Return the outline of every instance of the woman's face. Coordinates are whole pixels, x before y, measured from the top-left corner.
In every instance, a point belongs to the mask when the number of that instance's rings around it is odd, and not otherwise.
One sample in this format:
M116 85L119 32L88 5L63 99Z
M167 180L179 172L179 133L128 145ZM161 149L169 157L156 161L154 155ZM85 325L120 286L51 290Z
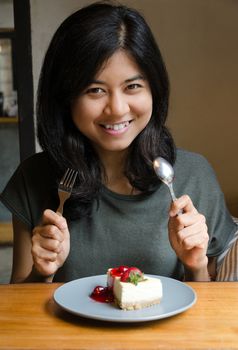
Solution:
M127 149L136 137L146 126L151 118L152 110L152 94L147 80L134 60L129 55L122 51L114 53L111 57L95 77L91 83L80 96L76 99L72 105L72 119L77 128L88 138L99 155L101 152L122 151Z

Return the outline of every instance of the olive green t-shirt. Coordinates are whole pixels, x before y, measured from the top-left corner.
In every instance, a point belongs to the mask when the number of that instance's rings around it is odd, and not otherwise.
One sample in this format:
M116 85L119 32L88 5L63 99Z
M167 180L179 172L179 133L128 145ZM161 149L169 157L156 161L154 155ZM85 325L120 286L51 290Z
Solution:
M166 276L182 280L183 272L183 267L170 245L168 237L168 213L171 201L170 194L167 186L161 183L151 194L127 195L122 195L114 193L104 187L99 198L99 205L94 203L91 217L84 217L73 221L67 220L70 233L71 246L69 255L64 264L55 275L54 281L68 281L82 277L106 273L108 268L121 265L136 266L145 273ZM210 237L207 256L217 256L223 251L237 228L232 219L226 207L223 194L218 184L215 174L205 158L200 155L178 149L176 162L174 167L175 173L174 190L177 197L188 193L199 212L205 215ZM57 206L57 191L53 190L53 178L47 158L44 153L38 153L23 162L12 177L0 197L1 201L7 206L9 210L32 229L39 223L44 209L49 208L55 210Z

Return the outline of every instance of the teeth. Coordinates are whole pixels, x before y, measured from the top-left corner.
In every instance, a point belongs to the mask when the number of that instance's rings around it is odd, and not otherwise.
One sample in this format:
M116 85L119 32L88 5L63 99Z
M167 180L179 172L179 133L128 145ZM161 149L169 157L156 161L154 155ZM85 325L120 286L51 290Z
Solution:
M116 130L114 131L120 130L128 126L129 125L129 121L126 122L118 124L107 124L103 126L107 129Z

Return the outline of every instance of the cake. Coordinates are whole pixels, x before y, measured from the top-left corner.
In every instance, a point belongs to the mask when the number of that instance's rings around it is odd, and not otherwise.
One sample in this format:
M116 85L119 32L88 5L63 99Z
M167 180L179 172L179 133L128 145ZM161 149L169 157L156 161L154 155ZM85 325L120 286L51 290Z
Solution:
M147 276L142 273L138 268L134 267L121 266L116 268L110 268L107 272L107 288L113 290L114 300L119 307L124 310L132 310L139 309L151 306L160 303L162 296L162 284L160 279Z

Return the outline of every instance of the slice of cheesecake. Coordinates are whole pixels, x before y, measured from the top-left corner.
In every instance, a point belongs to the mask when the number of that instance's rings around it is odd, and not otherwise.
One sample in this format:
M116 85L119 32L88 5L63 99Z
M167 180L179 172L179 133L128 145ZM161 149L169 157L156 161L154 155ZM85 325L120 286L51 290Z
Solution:
M139 309L151 306L160 303L163 294L162 289L162 284L160 278L154 278L144 275L138 268L134 267L121 266L117 268L112 268L108 270L107 275L107 283L109 288L112 288L114 296L115 301L121 309L128 310L132 310Z

